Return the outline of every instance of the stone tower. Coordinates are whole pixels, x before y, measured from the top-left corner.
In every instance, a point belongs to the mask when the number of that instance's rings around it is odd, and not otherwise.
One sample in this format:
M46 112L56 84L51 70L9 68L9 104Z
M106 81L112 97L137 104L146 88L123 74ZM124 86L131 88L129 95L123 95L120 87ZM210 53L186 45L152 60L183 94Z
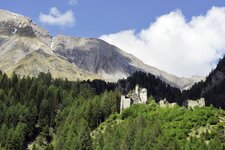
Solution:
M139 87L138 83L135 87L135 95L136 93L139 97Z
M121 95L120 111L122 111L122 110L130 107L130 105L135 104L146 104L147 100L147 89L145 88L139 88L139 85L136 85L136 86L133 93L131 93L127 95Z
M147 101L147 90L148 89L145 88L141 89L140 94L141 103L146 103Z
M124 109L129 108L131 104L131 99L128 97L124 95L121 95L121 99L120 110L121 111Z

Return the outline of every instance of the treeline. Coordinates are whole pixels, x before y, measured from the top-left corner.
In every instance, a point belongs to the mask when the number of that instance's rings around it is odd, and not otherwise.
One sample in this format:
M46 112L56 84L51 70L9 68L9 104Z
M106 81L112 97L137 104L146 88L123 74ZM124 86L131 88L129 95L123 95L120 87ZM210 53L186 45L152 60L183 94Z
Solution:
M85 131L85 139L88 134L88 131L92 130L98 126L102 122L112 113L119 112L119 92L115 90L115 84L108 84L103 81L70 82L66 80L57 79L53 79L50 74L39 73L41 74L37 77L26 77L20 78L15 74L9 79L6 74L0 72L0 149L5 149L16 150L25 149L28 143L33 141L36 137L40 137L39 143L36 145L42 145L46 148L52 148L52 145L49 144L52 140L54 134L58 135L59 131L57 131L58 127L64 131L70 128L73 124L78 127L76 132L76 128L72 128L74 132L67 132L70 134L75 134L80 135L78 132ZM82 137L76 136L78 142L84 147L84 144L82 145ZM56 138L59 143L61 138ZM64 126L68 120L68 126ZM89 128L84 130L81 129L85 127ZM116 91L114 93L110 90ZM55 145L61 145L60 143Z

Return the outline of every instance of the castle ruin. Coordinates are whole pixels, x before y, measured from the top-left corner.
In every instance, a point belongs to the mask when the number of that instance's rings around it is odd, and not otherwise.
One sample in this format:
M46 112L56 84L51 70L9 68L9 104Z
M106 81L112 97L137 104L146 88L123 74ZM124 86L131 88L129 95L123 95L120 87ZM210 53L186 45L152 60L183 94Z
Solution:
M189 109L192 108L192 109L197 106L198 107L204 107L205 105L205 100L206 99L202 98L198 100L188 100L186 101L186 105Z
M196 100L187 100L182 104L189 109L192 109L190 108L194 109L196 107L204 107L205 105L205 99L203 98ZM177 103L170 103L165 99L159 101L159 106L162 107L172 107L177 105Z
M173 102L175 103L170 103L165 99L159 101L159 106L162 107L173 107L177 105L177 103Z
M132 93L127 95L121 95L120 111L122 111L122 110L130 107L130 105L135 104L146 104L147 100L147 89L145 88L139 88L139 85L136 85L135 90L136 91Z

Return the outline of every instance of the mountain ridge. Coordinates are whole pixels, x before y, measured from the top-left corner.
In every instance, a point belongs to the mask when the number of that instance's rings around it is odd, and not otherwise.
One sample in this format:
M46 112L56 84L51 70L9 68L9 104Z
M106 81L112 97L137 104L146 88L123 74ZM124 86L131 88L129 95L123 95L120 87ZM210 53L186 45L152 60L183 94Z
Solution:
M40 50L55 57L55 60L60 60L61 66L69 66L74 65L73 73L76 70L85 74L86 73L92 76L91 78L95 77L107 80L108 81L116 81L119 79L128 77L137 71L141 71L153 74L154 75L172 86L180 88L181 90L190 88L196 81L200 81L200 79L180 78L148 65L144 63L136 57L123 51L117 47L97 38L82 38L60 35L53 37L51 35L48 31L43 28L36 25L30 18L4 10L0 10L1 16L5 16L0 19L0 59L0 69L8 73L8 70L13 71L13 67L21 75L28 75L32 73L23 74L24 71L19 70L18 64L22 65L20 60L27 58L26 56L29 54ZM46 69L40 69L30 69L34 72L46 72ZM45 64L50 66L52 72L57 72L52 65ZM62 69L61 72L69 72L69 70ZM56 77L63 77L58 72ZM66 79L67 74L63 73L63 75ZM75 79L70 77L71 79Z

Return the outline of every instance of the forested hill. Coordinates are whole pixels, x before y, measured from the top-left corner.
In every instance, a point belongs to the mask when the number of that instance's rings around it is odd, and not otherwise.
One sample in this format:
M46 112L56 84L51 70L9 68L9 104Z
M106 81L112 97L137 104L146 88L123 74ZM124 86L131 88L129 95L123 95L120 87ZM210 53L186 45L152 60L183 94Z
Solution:
M71 82L58 79L53 79L50 74L45 74L41 73L38 77L34 78L27 77L19 78L14 74L12 78L8 78L7 75L0 72L0 149L20 150L25 148L34 141L46 148L52 149L51 142L54 134L60 135L56 137L62 137L64 133L66 136L70 134L71 137L67 140L72 143L66 143L69 147L73 144L82 147L87 147L91 146L91 140L89 135L90 131L97 127L102 122L111 114L114 113L119 112L120 95L118 91L114 90L115 88L114 84L107 84L103 81L83 82ZM65 141L57 138L58 149L60 149L60 143L65 143ZM73 143L74 142L73 136L75 137L77 143ZM31 146L35 149L35 143ZM67 131L61 130L63 127ZM69 124L65 124L66 121Z
M137 105L133 105L119 114L111 115L109 119L102 124L95 130L91 134L93 141L93 145L94 149L109 149L126 150L134 150L141 149L147 150L151 149L158 150L225 150L225 138L224 134L225 128L225 112L212 107L195 108L194 110L178 106L162 108L157 104L153 101L151 101L150 104L146 105L141 104Z
M222 108L225 109L225 67L225 56L224 58L220 60L217 66L209 75L206 79L206 80L204 83L203 81L195 84L190 90L186 91L183 92L183 98L186 99L197 99L203 97L206 99L206 105L212 105L218 108Z
M78 147L83 146L87 147L91 145L90 132L96 128L110 116L110 114L119 113L120 103L120 97L121 93L131 90L137 84L148 89L148 96L152 95L155 99L167 98L170 100L178 100L177 97L180 97L181 93L178 89L171 87L152 75L139 72L134 73L132 76L125 80L121 80L117 83L108 83L100 80L71 82L67 80L55 79L52 78L51 74L40 73L38 77L26 77L20 78L15 74L10 78L4 73L0 72L0 149L15 149L17 150L26 148L29 145L33 147L37 143L45 147L51 147L51 142L55 133L55 146L57 147L69 145L74 145L70 142L76 141ZM67 141L62 137L72 136Z
M96 140L100 140L106 138L102 144L109 148L111 146L106 143L109 136L108 131L106 136L94 136L101 139L95 139L91 133L101 126L112 114L118 114L120 110L120 95L127 92L137 84L148 89L148 94L159 100L166 97L168 100L180 103L179 98L182 94L178 89L171 87L152 75L139 72L134 73L132 76L125 80L121 80L117 83L108 83L100 80L71 82L67 80L55 79L49 74L40 73L38 77L26 77L20 78L15 74L10 78L5 74L0 71L0 149L12 150L33 149L46 149L50 150L54 149L58 150L67 149L96 149ZM199 112L197 120L204 120L199 124L204 125L209 123L213 125L219 123L219 119L217 114L224 114L222 110L207 108L203 112ZM125 120L131 116L139 116L140 111L147 111L145 108L151 107L153 101L148 101L150 104L139 107L139 105L133 107L123 112L121 117ZM159 141L167 135L165 132L171 132L174 134L181 134L168 127L168 131L154 128L154 126L149 130L151 126L146 126L143 121L143 131L152 131L154 136L156 130L160 135L156 137ZM181 114L176 114L177 109L174 113L175 118L171 117L168 121L177 120L183 122ZM181 125L177 127L182 129L182 134L189 134ZM186 126L191 127L199 125L194 119L192 124ZM116 140L117 136L112 129L112 136L109 138ZM132 130L140 127L135 125L136 120L133 120L133 125ZM214 139L213 134L214 143L223 140L218 137ZM196 115L189 112L189 116ZM177 126L176 122L170 126ZM224 129L223 125L218 132ZM155 109L156 108L149 108L148 111ZM159 124L164 120L158 120ZM187 138L183 135L179 138ZM126 128L129 126L122 126L121 127ZM149 123L153 121L149 119ZM186 109L181 107L181 110ZM153 110L152 115L155 114Z

